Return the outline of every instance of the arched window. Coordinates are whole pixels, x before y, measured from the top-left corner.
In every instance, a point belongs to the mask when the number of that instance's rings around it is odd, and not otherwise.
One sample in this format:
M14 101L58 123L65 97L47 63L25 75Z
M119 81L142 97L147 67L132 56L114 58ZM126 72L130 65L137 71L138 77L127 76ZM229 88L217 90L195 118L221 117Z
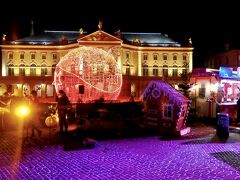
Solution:
M19 69L19 75L21 76L25 76L25 65L24 64L20 64Z
M158 67L159 66L155 65L153 67L153 76L158 76Z
M177 77L178 76L178 72L177 65L174 65L173 68L173 77Z
M9 64L8 67L8 76L14 76L14 65L13 64Z
M36 76L36 64L31 64L30 69L30 75L32 76Z
M148 65L143 65L143 76L148 76Z
M168 55L167 54L163 54L163 60L168 60Z
M187 54L183 54L183 60L187 60Z
M177 54L174 54L173 56L173 60L177 60Z
M182 73L185 77L187 74L187 69L185 68L182 70Z
M128 63L126 66L126 75L130 75L130 65Z
M47 75L47 68L46 64L42 64L41 67L41 75L43 76Z
M163 77L168 77L168 66L167 65L163 65Z

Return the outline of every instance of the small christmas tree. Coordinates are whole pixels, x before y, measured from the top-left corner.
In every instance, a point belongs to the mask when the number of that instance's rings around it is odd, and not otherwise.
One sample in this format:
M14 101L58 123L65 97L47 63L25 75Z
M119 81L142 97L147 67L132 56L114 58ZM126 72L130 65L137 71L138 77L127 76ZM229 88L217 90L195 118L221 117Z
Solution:
M181 74L182 82L182 83L178 85L179 90L183 93L183 95L190 99L190 88L191 88L193 84L190 84L190 74L188 73L183 73Z
M182 83L178 85L179 89L183 94L186 97L192 100L193 102L196 97L194 97L190 96L191 89L190 91L191 87L192 89L193 84L190 83L190 79L191 75L190 73L182 73L182 75L181 73ZM196 107L192 106L194 105L192 103L189 110L189 115L187 119L187 123L190 123L197 119Z

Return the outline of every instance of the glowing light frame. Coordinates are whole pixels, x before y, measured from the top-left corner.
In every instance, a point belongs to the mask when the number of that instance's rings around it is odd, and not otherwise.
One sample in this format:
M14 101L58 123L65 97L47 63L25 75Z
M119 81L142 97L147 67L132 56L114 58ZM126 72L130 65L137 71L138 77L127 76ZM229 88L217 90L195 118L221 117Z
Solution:
M106 100L116 100L120 93L122 85L122 75L121 70L112 54L101 49L97 48L90 47L86 47L82 46L71 51L63 57L57 65L55 70L54 79L54 84L57 93L61 88L65 91L71 102L77 102L81 99L81 102L86 102L96 100L102 97ZM80 94L78 87L80 85L84 85L84 94Z

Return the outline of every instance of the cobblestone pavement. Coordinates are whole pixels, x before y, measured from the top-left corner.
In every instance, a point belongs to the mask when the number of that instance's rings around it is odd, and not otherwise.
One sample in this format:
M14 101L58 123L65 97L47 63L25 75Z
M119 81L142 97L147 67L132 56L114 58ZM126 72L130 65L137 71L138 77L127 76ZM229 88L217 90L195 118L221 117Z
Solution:
M219 139L216 135L215 129L205 126L201 127L193 127L191 133L181 138L166 138L159 136L154 136L136 137L120 139L102 140L97 141L94 148L83 148L79 140L73 137L69 138L64 137L60 138L54 130L50 134L46 129L41 138L27 139L23 136L21 131L0 132L0 179L77 179L110 180L114 179L118 180L135 179L145 180L172 179L182 180L189 179L193 180L232 179L240 179L240 137L239 132L231 132L229 139Z

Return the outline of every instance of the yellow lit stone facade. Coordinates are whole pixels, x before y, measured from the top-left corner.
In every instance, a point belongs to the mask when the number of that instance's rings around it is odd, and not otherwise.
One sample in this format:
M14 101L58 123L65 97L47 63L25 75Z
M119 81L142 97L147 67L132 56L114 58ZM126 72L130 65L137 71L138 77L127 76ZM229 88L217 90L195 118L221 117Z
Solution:
M108 34L100 29L92 34L87 35L77 32L64 32L54 31L45 33L45 37L33 37L22 39L12 42L2 41L1 49L2 53L2 62L1 75L2 80L0 84L0 96L7 90L11 90L14 95L19 96L27 95L32 89L36 89L38 92L38 96L45 100L49 101L49 99L53 100L55 95L55 91L52 84L53 80L54 68L61 58L69 51L80 46L92 46L101 48L112 53L121 67L123 76L123 84L120 98L128 98L132 95L139 98L146 87L149 81L153 79L163 79L172 84L177 83L180 78L180 74L184 72L191 72L193 63L192 56L193 47L189 46L182 47L182 46L178 44L157 43L152 45L151 43L141 41L141 38L147 38L151 33L147 34L141 33L136 35L142 37L139 39L130 40L135 34L131 33L126 35L120 33L115 36ZM43 41L50 33L59 35L60 39L49 40ZM165 40L170 38L155 33L156 35L156 40L163 38ZM67 33L72 36L66 36Z
M121 48L121 63L122 71L123 75L142 76L156 76L160 77L167 76L174 77L179 77L183 71L191 72L193 67L192 66L192 48L187 47L142 47L134 46L123 44ZM166 72L163 71L166 70Z

